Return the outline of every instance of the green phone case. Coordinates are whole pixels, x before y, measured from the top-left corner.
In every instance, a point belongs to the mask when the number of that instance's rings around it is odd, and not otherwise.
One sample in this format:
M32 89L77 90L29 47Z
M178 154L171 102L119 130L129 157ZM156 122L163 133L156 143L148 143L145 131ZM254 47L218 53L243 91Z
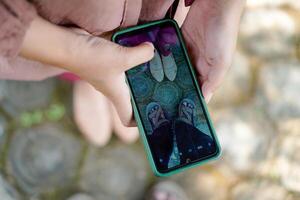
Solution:
M169 176L180 172L184 170L204 164L210 161L215 160L220 156L221 152L221 148L211 121L205 101L202 93L199 86L195 80L197 91L200 95L200 99L204 109L205 114L207 117L210 128L211 126L211 131L215 139L218 152L212 157L195 163L187 166L182 167L166 173L162 173L157 170L146 136L146 135L138 110L136 103L132 95L132 91L130 91L132 99L132 102L135 119L141 136L147 153L147 157L151 165L151 167L155 175L163 177ZM187 62L192 73L193 79L196 80L196 76L188 55L184 41L179 27L176 21L171 19L165 19L161 20L155 21L149 23L136 26L121 30L115 33L112 37L112 41L116 43L116 36L133 31L151 26L157 25L163 23L169 22L173 23L175 27L181 44L184 50L184 53L187 59Z

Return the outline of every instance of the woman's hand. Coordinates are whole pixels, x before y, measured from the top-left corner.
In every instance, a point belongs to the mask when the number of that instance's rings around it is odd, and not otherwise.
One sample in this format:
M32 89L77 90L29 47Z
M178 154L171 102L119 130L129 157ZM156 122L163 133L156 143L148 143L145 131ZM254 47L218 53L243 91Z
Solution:
M236 45L238 31L240 18L246 1L244 0L207 0L203 1L199 0L195 0L192 5L184 22L182 27L182 31L189 50L190 55L198 73L200 83L202 84L202 92L207 102L209 101L213 93L220 85L227 71L231 64Z
M129 91L125 82L124 71L150 60L154 54L154 49L152 43L144 43L135 47L125 47L121 46L102 38L76 32L50 23L40 18L35 18L25 36L21 51L21 55L26 58L57 66L76 74L93 85L96 89L100 91L105 95L113 102L122 121L126 125L132 125L132 108L130 102L130 98Z

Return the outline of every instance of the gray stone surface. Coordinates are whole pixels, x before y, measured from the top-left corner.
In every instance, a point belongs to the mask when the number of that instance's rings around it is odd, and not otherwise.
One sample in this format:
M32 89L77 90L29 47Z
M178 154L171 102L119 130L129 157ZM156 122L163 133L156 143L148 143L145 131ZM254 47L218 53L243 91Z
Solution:
M96 200L94 198L89 195L82 193L77 193L79 194L75 194L66 200Z
M191 170L178 174L174 177L170 177L173 179L182 187L188 196L190 200L227 200L228 196L229 186L229 182L226 181L222 175L218 174L213 171L198 168Z
M45 107L49 104L51 99L55 84L55 79L48 79L48 80L36 82L32 81L6 81L3 98L2 106L10 115L15 116L19 115L23 111L33 110L33 109Z
M5 86L5 81L4 80L0 80L0 103L1 101L2 100L4 96Z
M281 186L266 180L252 180L254 181L250 181L237 184L237 186L233 189L232 196L232 200L284 200L286 199L288 194L286 190L282 187Z
M300 118L300 92L300 64L297 62L279 62L281 63L271 64L263 68L260 73L259 80L259 85L257 93L257 99L260 105L266 109L270 117L276 121L279 122L286 119L295 118Z
M18 193L14 187L13 189L13 186L8 183L0 173L0 199L3 200L19 200L21 199L19 194Z
M300 1L294 0L248 0L247 3L248 7L280 7L286 6L293 9L298 10L300 10Z
M241 23L240 32L240 44L243 48L247 52L253 56L264 59L268 60L272 60L282 58L287 58L295 54L296 42L295 43L296 31L296 23L290 15L283 11L278 9L268 9L262 8L260 9L253 9L246 10L245 14L242 19Z
M240 52L236 52L232 65L229 71L221 85L221 86L215 93L210 103L210 105L216 108L224 107L237 104L246 99L250 95L251 91L251 83L252 79L251 75L252 75L248 58Z
M277 149L278 153L276 153L277 163L276 168L279 174L280 179L283 185L288 189L292 191L300 193L300 156L298 152L300 151L300 118L298 119L280 123L280 131L282 135L282 138L278 138L279 142Z
M234 171L246 174L257 172L264 163L271 138L276 137L276 134L270 124L266 120L264 115L259 108L253 105L247 105L215 112L213 116L215 127L223 152L221 160L219 163L230 166Z
M89 153L82 171L80 183L81 188L91 194L97 199L101 199L112 200L117 199L130 200L141 199L146 187L148 175L147 164L144 156L140 149L133 149L128 146L117 144L105 148L100 151L96 149L92 149Z
M17 181L19 186L26 192L32 194L38 194L44 192L48 192L63 186L70 184L73 179L79 163L81 148L80 142L69 133L64 130L63 127L57 124L44 124L34 128L21 130L15 133L9 148L8 157L8 167L11 173Z
M2 150L2 146L4 143L6 136L5 129L6 131L6 119L5 121L4 117L1 116L1 113L0 116L0 151Z

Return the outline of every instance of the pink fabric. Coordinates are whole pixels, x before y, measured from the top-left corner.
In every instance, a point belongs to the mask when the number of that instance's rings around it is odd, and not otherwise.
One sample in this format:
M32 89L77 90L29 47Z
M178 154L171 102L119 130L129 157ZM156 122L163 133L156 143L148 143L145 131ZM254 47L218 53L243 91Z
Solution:
M80 80L80 78L76 75L72 73L66 72L60 75L60 77L61 79L66 80L72 82L74 82Z
M140 20L143 21L148 21L157 20L161 19L166 15L167 11L170 7L174 1L175 0L166 0L162 1L154 0L143 0L142 8L140 16Z
M24 0L0 0L0 78L4 79L27 80L39 80L63 73L63 71L52 66L42 64L37 62L26 60L17 56L25 33L31 21L37 13L41 16L55 24L64 25L74 25L79 27L94 35L98 35L115 30L120 27L125 27L135 25L139 20L148 21L155 20L163 18L174 0L166 0L162 1L152 0L74 0L70 1L54 0L31 0L32 4ZM67 79L73 81L78 78L69 74L61 76ZM185 0L188 5L192 0Z
M29 24L36 14L34 8L25 0L0 0L0 56L11 57L16 56L19 52L21 42L22 44L22 39Z
M33 80L37 81L49 78L50 77L56 76L64 72L62 69L58 68L38 62L33 61L25 59L21 57L9 58L5 58L1 56L0 57L0 79L19 80Z
M185 0L185 5L186 7L191 5L194 1L195 0Z

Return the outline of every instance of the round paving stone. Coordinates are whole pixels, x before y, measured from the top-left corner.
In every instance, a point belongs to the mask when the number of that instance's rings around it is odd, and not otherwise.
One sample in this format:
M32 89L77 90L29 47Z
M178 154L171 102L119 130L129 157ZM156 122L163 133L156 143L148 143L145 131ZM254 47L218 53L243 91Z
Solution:
M5 132L6 126L6 122L2 116L0 116L0 151L2 150L2 146L4 143L6 137L4 136L6 135Z
M258 107L250 105L246 106L215 112L213 116L215 128L222 148L223 149L222 162L219 162L220 166L222 164L230 166L237 173L247 174L251 173L260 172L264 166L270 144L270 140L276 138L277 134L273 129L270 122L266 121L265 116Z
M263 180L253 180L251 181L245 182L237 184L237 186L233 188L232 195L232 200L284 200L287 198L288 194L286 190L282 187L276 184L269 181Z
M229 185L226 179L221 175L215 172L207 170L201 169L196 168L179 174L170 178L175 180L184 190L191 200L226 200L228 196Z
M144 64L140 65L131 69L127 71L127 74L133 76L140 76L142 74L146 73L148 71L148 67L147 64Z
M251 70L248 58L240 52L237 52L234 57L233 62L220 87L215 93L210 103L211 106L215 108L221 108L234 105L243 101L250 95L251 91L251 81L252 79L251 74Z
M55 79L49 79L44 81L6 81L4 93L4 97L2 105L5 110L6 111L13 116L19 115L21 111L25 111L32 110L37 108L46 107L50 102L51 98L55 85Z
M140 104L139 106L140 110L140 114L142 119L146 119L143 122L144 128L146 129L147 133L151 133L152 135L152 127L147 115L146 110L148 104Z
M279 142L279 146L276 145L275 148L277 148L278 155L277 156L277 165L276 167L278 171L282 183L287 189L300 193L300 156L298 153L300 150L300 118L298 119L280 123L280 131L284 138L278 138Z
M181 99L182 95L181 89L178 87L176 83L170 81L166 81L164 82L156 85L156 86L153 97L154 101L159 102L162 107L165 111L166 112L165 114L171 118L175 116L173 116L178 110L178 105Z
M284 11L277 9L267 9L261 8L259 9L250 9L246 11L241 21L240 32L240 43L242 47L246 52L259 58L267 60L271 60L283 58L289 58L295 55L296 47L296 24L293 18L288 14Z
M59 124L45 124L34 128L21 130L15 133L9 148L8 161L8 167L20 186L25 192L35 194L51 191L54 189L70 184L75 174L79 161L81 149L80 142L69 133L64 130Z
M176 80L175 80L178 85L184 90L188 90L194 87L194 85L193 80L189 77L191 77L191 73L189 68L188 67L185 62L181 62L177 64L178 68L178 72L177 73Z
M67 199L68 200L95 200L95 199L88 195L83 193L78 193L80 194L76 194Z
M0 80L0 103L1 101L2 100L4 96L5 86L5 81L4 80Z
M196 108L195 111L195 115L198 116L195 120L196 120L196 123L205 122L205 116L202 109L201 109L202 107L200 102L200 98L198 94L195 90L191 90L186 92L185 91L184 98L187 98L191 100L195 103Z
M204 113L202 109L202 107L200 102L198 93L194 90L192 90L185 92L184 97L185 98L187 98L191 100L195 103L196 107L194 116L198 116L194 118L194 124L198 129L207 134L210 135L210 131L208 126L207 123Z
M275 7L288 7L296 10L300 10L300 3L299 1L291 0L248 0L247 2L247 6L251 8L260 7L268 7L266 8Z
M21 199L19 194L17 193L16 189L11 186L3 177L0 173L0 196L1 200L17 200Z
M81 176L80 185L83 190L90 193L98 199L112 200L117 199L130 200L141 199L147 185L148 169L143 153L140 149L133 149L122 144L116 144L111 146L107 147L100 151L96 149L91 149L83 167Z
M280 62L282 63L271 64L262 69L260 73L259 81L259 85L257 93L257 100L260 105L265 108L271 118L280 124L281 121L283 120L300 117L300 92L300 63L292 63Z
M144 74L143 75L135 76L130 78L131 85L135 95L136 100L141 103L147 99L151 98L151 97L153 93L155 82L154 84L153 80Z

